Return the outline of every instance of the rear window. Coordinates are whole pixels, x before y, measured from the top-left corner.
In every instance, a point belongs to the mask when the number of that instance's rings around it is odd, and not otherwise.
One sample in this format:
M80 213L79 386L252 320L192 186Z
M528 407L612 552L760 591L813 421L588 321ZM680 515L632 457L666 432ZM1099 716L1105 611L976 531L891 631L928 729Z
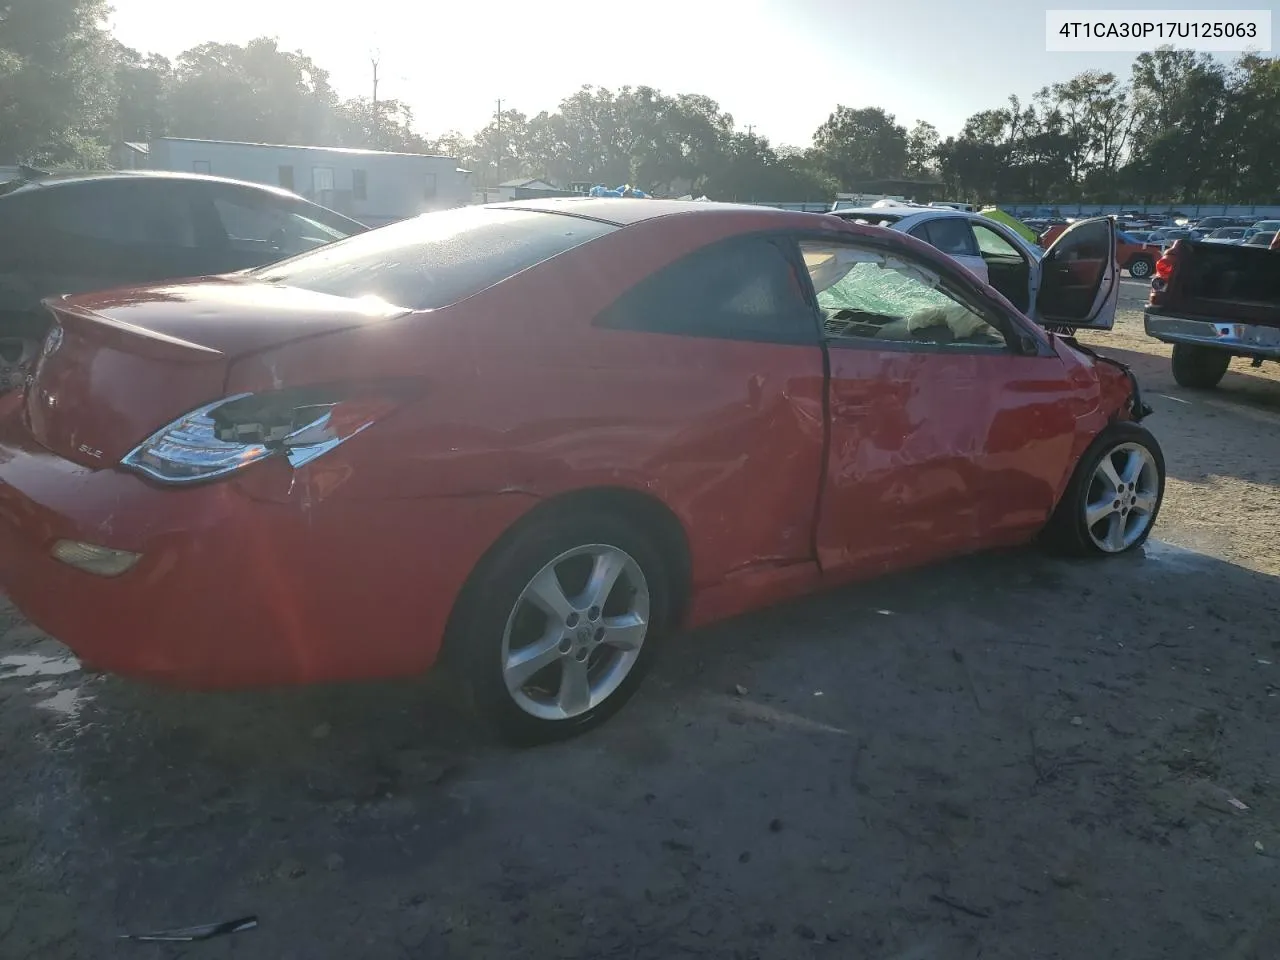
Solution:
M372 297L409 309L433 309L454 303L563 252L618 229L615 225L559 214L475 206L431 213L369 232L254 271L260 279L332 295L353 298Z

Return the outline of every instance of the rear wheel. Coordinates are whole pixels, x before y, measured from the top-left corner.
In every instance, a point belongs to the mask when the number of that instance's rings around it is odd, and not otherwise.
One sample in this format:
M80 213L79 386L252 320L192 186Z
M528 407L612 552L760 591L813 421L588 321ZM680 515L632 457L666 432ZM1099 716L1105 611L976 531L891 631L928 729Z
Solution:
M1175 381L1181 386L1192 389L1212 389L1218 385L1227 372L1232 354L1222 350L1184 344L1174 344L1172 354L1172 370Z
M1142 545L1150 535L1161 506L1165 483L1165 462L1161 448L1151 433L1139 425L1125 422L1110 425L1095 439L1079 462L1046 532L1050 544L1064 551L1079 555L1115 555L1128 552Z
M1150 259L1143 257L1139 257L1132 260L1128 266L1130 276L1135 279L1144 279L1150 276L1153 270L1154 264Z
M521 746L577 736L607 719L628 701L648 670L669 617L671 592L662 556L648 536L631 523L606 513L591 512L569 516L562 514L540 518L519 533L482 567L463 601L457 636L453 637L478 713L503 739Z

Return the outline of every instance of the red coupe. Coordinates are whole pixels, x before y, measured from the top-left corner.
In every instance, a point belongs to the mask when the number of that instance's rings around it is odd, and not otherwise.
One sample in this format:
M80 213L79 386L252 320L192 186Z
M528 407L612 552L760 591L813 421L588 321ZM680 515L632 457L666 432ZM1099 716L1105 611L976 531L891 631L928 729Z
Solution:
M570 198L432 213L245 273L46 301L56 320L26 387L0 398L0 583L27 616L96 668L186 687L215 688L417 674L441 660L467 681L481 714L509 737L530 743L580 731L610 715L633 693L664 635L838 583L983 548L1047 538L1087 554L1119 554L1139 546L1152 530L1164 489L1160 446L1138 422L1148 411L1127 368L1039 328L944 254L909 236L821 215L712 203ZM1115 307L1116 263L1094 258L1093 275L1047 270L1041 312L1086 322Z

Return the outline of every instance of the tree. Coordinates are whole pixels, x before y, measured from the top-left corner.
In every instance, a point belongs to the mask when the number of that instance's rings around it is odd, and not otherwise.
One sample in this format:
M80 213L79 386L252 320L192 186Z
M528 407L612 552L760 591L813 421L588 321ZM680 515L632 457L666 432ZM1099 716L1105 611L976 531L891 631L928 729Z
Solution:
M1137 114L1133 161L1126 170L1129 186L1143 197L1173 196L1192 201L1231 192L1235 182L1234 172L1225 168L1221 154L1220 134L1229 101L1227 70L1209 55L1163 48L1137 56L1133 69L1132 88Z
M116 104L113 131L116 140L145 141L167 135L169 108L167 101L173 74L173 67L167 58L154 54L146 56L113 40L114 81Z
M941 141L938 131L933 125L923 120L918 120L908 135L906 172L909 177L919 178L931 175L937 171L937 154Z
M904 177L907 165L907 134L904 128L895 123L895 118L878 107L855 109L840 104L814 135L814 147L827 174L846 186L859 181Z
M413 115L410 107L398 100L379 100L376 110L370 98L358 97L337 103L333 108L328 127L328 141L337 146L405 152L431 152L436 147L413 129Z
M0 163L84 164L104 161L113 102L109 37L101 25L105 12L104 0L10 0L0 4Z
M300 52L281 51L273 38L257 38L244 46L207 42L178 55L170 100L170 132L177 136L275 143L325 144L336 99L326 72Z
M1223 166L1234 174L1234 182L1222 196L1228 199L1247 197L1257 202L1280 203L1280 159L1275 146L1280 142L1280 60L1250 54L1240 57L1230 74L1226 109L1220 125Z

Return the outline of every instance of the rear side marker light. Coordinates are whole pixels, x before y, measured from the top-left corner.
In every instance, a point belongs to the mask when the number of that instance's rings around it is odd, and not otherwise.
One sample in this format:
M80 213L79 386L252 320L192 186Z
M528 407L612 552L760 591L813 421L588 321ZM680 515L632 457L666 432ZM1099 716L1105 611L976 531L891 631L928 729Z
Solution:
M116 577L132 569L141 558L140 554L74 540L59 540L54 545L51 552L54 558L81 571L104 577Z

